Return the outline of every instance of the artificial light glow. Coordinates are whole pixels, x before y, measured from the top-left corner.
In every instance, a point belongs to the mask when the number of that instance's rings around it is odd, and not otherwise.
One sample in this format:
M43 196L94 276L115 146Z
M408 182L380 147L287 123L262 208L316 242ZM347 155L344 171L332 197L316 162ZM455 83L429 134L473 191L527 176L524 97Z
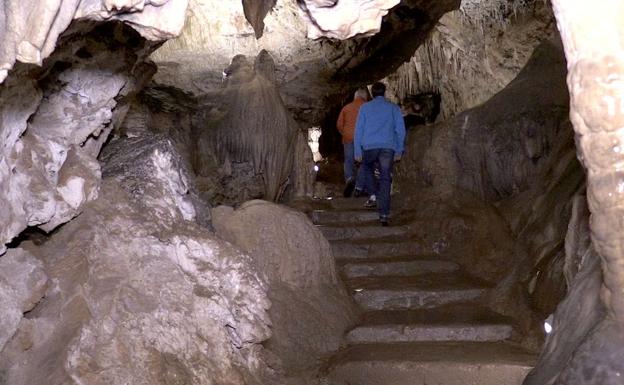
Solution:
M318 165L314 165L314 171L317 172L319 171L319 166Z
M548 334L550 334L553 330L553 324L554 318L552 314L544 321L544 331Z

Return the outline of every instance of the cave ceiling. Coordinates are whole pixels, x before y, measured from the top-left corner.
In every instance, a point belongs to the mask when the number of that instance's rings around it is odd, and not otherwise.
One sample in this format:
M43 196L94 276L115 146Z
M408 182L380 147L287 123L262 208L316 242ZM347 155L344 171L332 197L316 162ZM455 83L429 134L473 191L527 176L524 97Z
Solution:
M223 81L223 71L235 55L255 56L264 48L275 58L277 73L276 78L286 104L301 123L316 124L325 116L327 107L334 104L359 85L368 84L393 72L410 57L445 13L459 8L460 0L380 0L364 3L358 0L329 1L325 0L270 0L262 2L236 1L190 0L185 26L180 37L166 43L151 56L160 68L153 82L160 86L172 86L197 96L209 96Z

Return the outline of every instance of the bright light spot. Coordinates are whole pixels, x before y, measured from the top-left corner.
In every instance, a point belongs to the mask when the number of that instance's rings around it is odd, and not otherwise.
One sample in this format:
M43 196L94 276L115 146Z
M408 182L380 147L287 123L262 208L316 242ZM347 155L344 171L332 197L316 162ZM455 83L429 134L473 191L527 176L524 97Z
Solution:
M544 329L547 334L550 334L553 330L553 326L554 318L552 314L544 321Z
M334 197L328 197L325 199L330 200L334 199L332 198Z
M356 292L360 292L363 291L363 288L358 288L353 290Z
M317 172L319 171L319 166L318 165L314 165L314 171Z

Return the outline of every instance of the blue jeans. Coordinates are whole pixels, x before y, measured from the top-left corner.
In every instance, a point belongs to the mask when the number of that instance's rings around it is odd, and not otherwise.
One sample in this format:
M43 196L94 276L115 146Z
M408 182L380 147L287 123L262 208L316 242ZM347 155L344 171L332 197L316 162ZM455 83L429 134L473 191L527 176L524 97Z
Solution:
M390 213L390 195L392 176L392 171L394 160L394 150L390 149L370 149L363 151L363 170L366 180L366 186L373 188L374 184L374 176L373 174L376 161L378 164L380 172L379 184L375 192L377 200L377 206L380 217L388 217Z
M347 182L354 177L354 143L343 143L344 151L344 177L346 182Z

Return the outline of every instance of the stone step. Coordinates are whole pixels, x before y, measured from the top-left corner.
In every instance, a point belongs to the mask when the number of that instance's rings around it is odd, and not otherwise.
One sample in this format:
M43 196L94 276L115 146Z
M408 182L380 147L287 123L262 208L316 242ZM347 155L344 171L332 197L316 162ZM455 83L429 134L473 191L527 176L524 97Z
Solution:
M338 355L327 369L326 384L333 385L520 385L535 363L536 356L519 347L507 343L477 342L473 343L435 342L425 342L406 344L375 344L357 345L347 348Z
M458 274L430 274L425 276L407 277L365 277L348 280L347 283L352 291L354 300L365 310L413 310L431 308L456 303L473 301L483 296L487 290L485 286Z
M407 236L409 232L409 227L405 226L393 226L383 227L379 225L372 226L351 226L347 227L341 226L318 226L321 231L329 241L349 240L350 241L375 240L381 240L391 238L399 238Z
M348 210L344 211L334 210L314 210L311 214L312 221L316 224L325 225L348 224L353 224L355 225L365 223L377 222L379 218L379 213L375 210Z
M405 256L419 255L424 254L425 248L421 242L404 240L405 241L384 241L362 242L336 241L331 242L332 251L336 260L349 259L391 258Z
M357 261L346 263L342 266L342 271L345 277L349 279L361 277L388 276L412 276L421 274L440 273L451 273L459 271L460 267L456 262L438 259L412 259L406 260Z
M369 210L374 212L377 210L366 208L364 208L364 204L368 197L348 198L338 197L334 197L333 199L327 201L331 209L336 210Z
M383 343L433 341L502 341L510 339L513 333L513 326L511 320L495 313L486 308L468 304L460 304L419 311L379 311L366 314L362 324L349 331L347 338L348 343Z

